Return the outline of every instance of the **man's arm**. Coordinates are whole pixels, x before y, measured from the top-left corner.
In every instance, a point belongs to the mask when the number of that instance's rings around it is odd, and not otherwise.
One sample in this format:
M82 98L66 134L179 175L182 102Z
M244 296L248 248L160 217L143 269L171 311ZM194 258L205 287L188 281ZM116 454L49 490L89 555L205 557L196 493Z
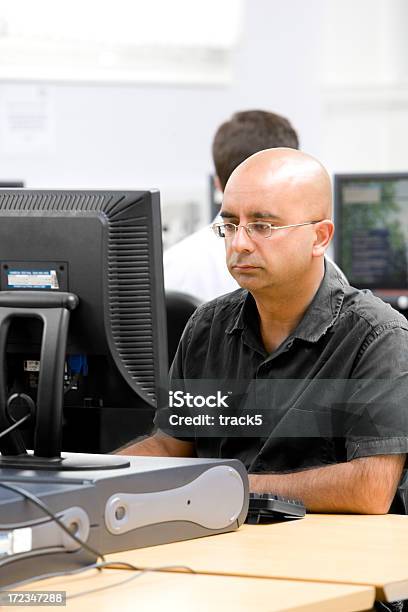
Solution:
M287 474L253 474L249 476L251 491L260 493L265 492L275 492L291 499L301 499L309 511L323 513L328 512L374 514L384 514L388 512L396 491L403 470L405 459L405 453L395 455L380 455L360 458L343 463Z
M161 432L158 432L153 435L138 442L119 449L115 454L124 455L153 456L193 457L196 457L194 443L176 439Z

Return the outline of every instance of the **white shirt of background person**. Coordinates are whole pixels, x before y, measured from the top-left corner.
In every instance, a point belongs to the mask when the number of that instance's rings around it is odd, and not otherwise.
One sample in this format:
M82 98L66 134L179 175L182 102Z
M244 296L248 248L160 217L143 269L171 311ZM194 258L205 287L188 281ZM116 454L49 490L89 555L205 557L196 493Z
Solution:
M204 302L208 301L239 288L238 284L228 271L225 260L225 246L224 241L217 238L212 231L212 223L204 227L172 246L164 252L163 260L164 266L165 291L176 291L189 294Z

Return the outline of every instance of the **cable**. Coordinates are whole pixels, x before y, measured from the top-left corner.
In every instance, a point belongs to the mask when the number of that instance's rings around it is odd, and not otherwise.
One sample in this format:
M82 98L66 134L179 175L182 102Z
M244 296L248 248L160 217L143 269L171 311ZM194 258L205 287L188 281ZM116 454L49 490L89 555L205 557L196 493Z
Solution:
M19 494L38 507L53 520L73 539L83 548L98 558L102 559L102 563L96 563L90 564L75 570L50 573L36 576L8 585L8 588L21 585L39 580L43 580L56 577L72 575L87 571L91 569L96 569L99 571L103 569L127 569L139 572L136 576L132 576L120 582L80 592L66 598L71 599L103 590L124 584L139 577L143 574L149 572L157 572L175 569L183 569L193 574L197 573L192 568L182 565L176 565L162 566L150 568L140 568L126 561L107 561L103 554L90 546L80 538L70 531L68 527L52 512L44 502L36 496L28 491L17 486L3 483L0 483L1 487L10 490Z
M27 420L31 418L31 414L27 414L18 421L16 422L5 430L3 430L0 434L0 438L4 437L6 435L18 427Z
M53 520L59 525L61 529L65 532L84 549L86 550L98 558L100 558L105 562L106 560L103 554L93 548L69 530L69 529L48 507L44 502L36 496L28 491L17 486L8 484L1 482L0 486L19 494L38 507Z
M58 572L54 572L31 577L16 582L7 586L8 591L11 588L20 587L26 584L48 579L76 575L94 569L100 570L105 569L111 569L115 570L126 569L139 572L138 576L133 575L129 578L114 584L99 587L67 596L67 599L76 598L90 593L115 587L132 580L148 572L159 572L174 569L182 569L195 575L197 572L188 566L178 565L160 566L156 568L140 568L128 562L119 560L110 562L96 563L72 570L65 570Z
M74 374L76 375L73 375L70 381L64 388L64 394L68 393L71 390L78 384L79 378L79 374Z
M75 594L66 596L66 599L69 600L80 597L85 595L94 594L94 593L118 586L120 586L132 581L140 577L144 574L150 570L139 570L138 574L133 575L115 583L114 584L106 585L92 589L85 590Z
M191 573L196 574L196 572L190 568L186 566L179 566L175 565L173 566L163 566L155 568L146 568L142 569L135 566L129 568L139 572L139 573L116 583L99 587L92 589L82 591L66 597L67 600L77 598L86 595L91 594L111 588L125 584L140 577L144 574L150 572L159 572L168 570L173 569L183 569L187 570ZM115 569L121 569L119 568L111 567L112 564L108 562L107 564L98 564L99 567L102 566L106 568ZM127 565L133 565L131 564L126 564Z
M74 570L63 570L59 572L52 572L35 576L31 576L27 578L19 580L13 583L6 585L7 590L12 589L16 587L20 587L26 584L38 581L54 578L72 575L78 574L92 569L99 569L99 564L93 563L79 568ZM3 589L3 587L0 587L0 593Z

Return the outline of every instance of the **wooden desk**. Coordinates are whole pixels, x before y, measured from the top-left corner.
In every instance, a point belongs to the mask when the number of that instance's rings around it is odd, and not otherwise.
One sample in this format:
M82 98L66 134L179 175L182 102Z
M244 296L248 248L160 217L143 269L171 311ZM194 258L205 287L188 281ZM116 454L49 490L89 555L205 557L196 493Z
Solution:
M235 532L190 541L134 550L126 554L136 566L151 567L168 564L186 565L201 573L250 577L261 577L374 586L377 599L389 601L408 598L408 516L395 515L375 516L343 515L307 515L304 519L267 525L245 525ZM111 560L121 558L123 553L108 556Z
M67 606L59 608L53 607L52 610L66 610L74 612L89 612L94 609L100 612L111 612L117 610L121 612L155 612L162 610L169 612L205 612L222 610L222 612L247 612L251 610L261 610L265 612L291 611L306 612L348 612L371 609L374 601L374 588L368 587L287 581L279 580L186 574L165 572L143 574L138 578L129 571L107 569L100 573L92 570L80 575L63 578L56 578L27 585L17 590L67 590L67 597L92 589L111 586L98 592L67 600ZM2 610L16 611L15 607L4 606ZM129 553L121 553L122 560L130 557Z

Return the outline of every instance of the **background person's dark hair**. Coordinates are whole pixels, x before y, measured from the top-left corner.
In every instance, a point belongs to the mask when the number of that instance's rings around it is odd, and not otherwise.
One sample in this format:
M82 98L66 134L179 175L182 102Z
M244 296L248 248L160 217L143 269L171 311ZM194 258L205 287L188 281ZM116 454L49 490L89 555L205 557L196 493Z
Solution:
M287 119L277 114L260 110L249 110L235 113L230 120L226 121L218 128L213 141L212 150L215 168L223 191L231 174L238 165L253 154L264 149L278 147L299 148L299 143L297 133Z

